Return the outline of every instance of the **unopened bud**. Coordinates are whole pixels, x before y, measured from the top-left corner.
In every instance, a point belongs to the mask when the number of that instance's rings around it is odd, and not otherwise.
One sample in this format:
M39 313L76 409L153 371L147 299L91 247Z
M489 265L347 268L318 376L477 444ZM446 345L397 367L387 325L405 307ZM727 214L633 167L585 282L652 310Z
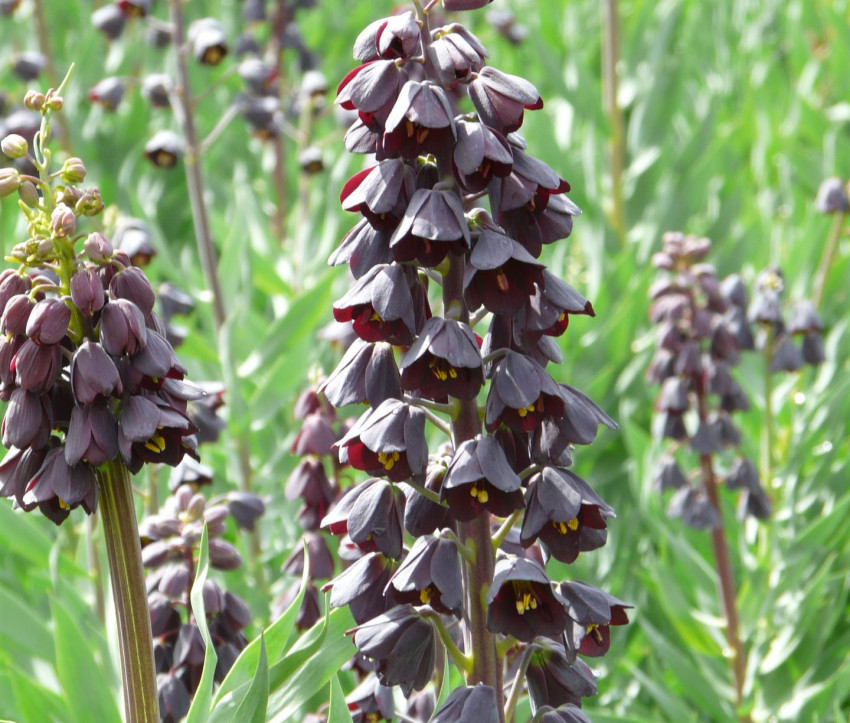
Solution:
M51 216L51 229L56 237L63 237L71 235L76 231L76 217L72 209L64 204L59 204L54 210Z
M25 138L17 134L9 134L0 143L0 148L5 155L12 159L17 159L26 156L28 149L28 143Z
M19 191L19 196L25 205L31 208L37 208L39 203L40 197L34 184L30 181L23 181L20 186Z
M85 179L87 171L81 159L72 156L65 161L60 171L60 177L67 183L80 183Z
M89 217L95 216L99 214L103 211L104 207L99 188L95 187L94 188L86 189L78 200L75 205L75 212L79 215L83 215Z
M54 95L50 95L47 99L47 107L54 111L58 111L62 109L64 105L64 99L62 96Z
M5 197L18 190L21 185L21 181L19 173L16 168L4 168L0 170L0 198Z
M45 95L39 91L29 90L25 95L23 103L26 108L37 111L41 110L45 102Z
M114 252L114 248L108 238L103 234L99 232L94 232L89 235L84 243L84 250L89 259L95 263L104 263L110 260Z

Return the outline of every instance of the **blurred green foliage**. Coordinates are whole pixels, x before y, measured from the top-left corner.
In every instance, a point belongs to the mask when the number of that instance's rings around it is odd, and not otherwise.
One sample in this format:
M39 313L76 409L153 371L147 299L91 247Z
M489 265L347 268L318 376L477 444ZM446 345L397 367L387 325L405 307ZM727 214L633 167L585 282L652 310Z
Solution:
M609 124L601 103L601 20L599 3L588 0L496 0L530 30L524 43L514 47L476 12L468 17L499 68L532 79L547 102L543 111L527 114L523 131L531 150L572 182L572 197L584 211L570 240L547 250L550 267L592 299L597 319L578 318L563 339L565 363L553 369L558 378L589 392L622 426L576 454L576 468L618 512L606 547L552 573L589 581L636 605L631 626L616 629L609 655L597 661L601 694L586 707L594 722L726 722L735 718L708 536L668 519L648 480L660 449L649 434L653 391L642 378L653 344L646 319L649 258L666 229L712 237L719 274L740 272L749 280L768 263L784 269L790 299L809 295L830 221L813 210L814 191L827 175L850 176L850 2L840 0L622 0L621 100L627 128L625 177L627 243L622 247L606 217L612 193L607 160ZM148 72L173 72L172 53L147 47L142 23L130 23L123 39L109 45L90 25L91 4L42 1L56 73L76 62L63 113L68 134L58 144L82 158L105 200L151 225L159 253L149 270L153 279L173 282L203 300L184 322L191 332L179 352L193 379L223 379L230 390L228 434L203 459L216 470L218 490L236 485L238 462L233 440L249 440L255 490L268 497L268 514L260 523L261 566L277 595L280 563L299 542L292 507L281 492L291 467L292 403L309 379L332 369L337 351L315 339L346 282L344 273L327 270L324 260L354 221L338 208L338 190L360 162L342 151L342 131L329 113L315 128L327 168L317 177L298 177L295 142L286 140L290 213L284 238L272 234L274 154L236 118L204 157L203 166L229 320L217 339L194 241L183 170L156 170L143 157L144 143L157 128L178 128L170 110L149 110L137 83ZM750 652L747 705L755 721L847 722L850 712L850 556L848 316L846 236L828 278L822 309L827 326L827 364L783 381L773 391L779 427L776 474L768 483L776 514L768 524L730 525L744 641ZM15 514L5 502L0 517L0 717L24 722L118 720L116 642L96 617L81 516L57 530L43 516ZM267 664L274 720L295 720L302 706L330 699L333 720L345 720L338 702L349 679L334 677L336 661L319 671L318 647L348 624L333 615L297 644L306 654L288 659L283 641L254 647L251 672ZM358 31L395 3L319 0L316 8L298 12L298 25L332 87L354 63L349 50ZM25 0L14 16L0 18L0 81L9 107L20 102L26 87L9 69L16 52L39 49L32 0ZM202 134L212 129L241 87L228 61L217 68L193 68L195 89L213 88L196 106ZM757 459L764 404L760 359L745 360L741 375L755 402L742 421L745 444ZM116 114L87 102L87 89L106 74L127 77L130 87ZM241 3L229 0L187 3L191 18L214 15L234 40L242 30ZM226 584L249 601L256 616L255 633L268 623L271 596L247 573L229 576ZM14 199L0 204L0 245L7 250L21 235ZM295 90L301 76L288 53L283 84ZM727 496L727 520L734 518L734 501ZM164 18L163 1L153 11Z

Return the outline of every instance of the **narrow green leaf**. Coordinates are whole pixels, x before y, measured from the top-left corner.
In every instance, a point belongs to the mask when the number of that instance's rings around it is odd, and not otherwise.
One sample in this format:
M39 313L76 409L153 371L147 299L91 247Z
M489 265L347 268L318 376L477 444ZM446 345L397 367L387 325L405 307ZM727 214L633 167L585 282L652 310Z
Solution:
M50 603L54 622L54 639L56 651L56 674L61 684L71 717L65 720L86 723L95 720L101 723L120 723L121 716L111 689L103 682L108 679L101 663L94 659L90 642L78 626L77 621L69 612L59 599L53 598Z
M16 595L0 586L0 610L4 611L0 617L0 640L5 649L15 648L29 655L37 657L49 662L53 662L54 652L54 641L43 619L34 614L28 600L21 595Z
M327 723L353 723L349 710L345 701L345 697L337 675L333 675L330 684L330 696L328 718Z
M236 712L234 720L249 723L264 723L267 709L269 692L269 670L267 653L264 639L261 633L260 642L260 655L254 677L250 684L246 694Z
M215 670L217 662L217 655L213 646L207 622L203 596L203 585L208 573L209 567L208 532L205 523L202 535L196 576L192 588L190 596L192 612L205 644L205 655L204 664L201 680L195 694L185 723L203 723L207 720L210 711Z

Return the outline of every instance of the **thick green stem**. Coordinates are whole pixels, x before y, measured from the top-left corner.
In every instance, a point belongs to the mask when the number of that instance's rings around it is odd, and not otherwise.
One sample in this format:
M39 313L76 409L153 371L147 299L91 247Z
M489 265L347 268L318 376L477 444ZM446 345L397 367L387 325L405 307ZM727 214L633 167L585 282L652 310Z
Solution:
M838 243L846 216L845 212L837 212L834 215L822 256L818 269L813 292L812 301L816 308L819 307L822 300L830 267L832 263L837 249Z
M120 460L115 460L100 467L97 472L100 503L114 601L117 618L125 710L125 720L129 723L159 723L159 718L152 638L140 543L131 480L128 470Z
M603 92L603 105L608 118L610 130L609 145L609 166L612 198L609 214L611 223L619 239L621 246L625 247L627 230L623 192L623 176L625 168L625 127L623 113L618 102L618 73L617 68L620 56L620 20L617 0L602 0L603 10L602 72Z

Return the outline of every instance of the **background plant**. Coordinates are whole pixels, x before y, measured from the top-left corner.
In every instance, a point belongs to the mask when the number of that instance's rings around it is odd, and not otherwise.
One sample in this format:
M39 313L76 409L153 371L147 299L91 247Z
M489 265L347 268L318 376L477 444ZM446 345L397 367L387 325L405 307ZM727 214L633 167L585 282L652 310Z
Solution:
M723 643L707 539L664 516L664 504L651 491L650 411L655 393L641 378L652 351L643 308L652 275L648 260L664 230L681 227L715 239L714 262L721 277L738 270L748 284L770 263L783 267L789 298L809 296L831 225L836 225L836 248L819 307L825 326L826 363L800 387L794 378L777 378L773 394L777 416L775 478L764 482L775 503L773 523L740 528L745 545L732 561L747 582L740 590L742 627L752 643L750 665L761 684L754 703L755 719L840 720L847 718L846 615L846 437L846 223L818 213L813 200L824 177L847 179L848 138L843 77L850 41L844 2L619 2L622 37L618 105L624 116L626 247L623 251L600 203L611 198L600 77L601 20L597 3L553 1L545 16L524 3L495 1L492 10L512 10L527 35L518 45L478 12L472 27L506 72L529 76L547 101L547 119L528 114L524 125L532 153L567 171L576 185L571 197L584 211L568 262L556 247L543 258L593 300L598 319L581 332L581 363L568 360L557 373L586 391L616 418L622 429L583 451L577 472L593 469L602 495L629 523L615 525L607 549L574 563L577 573L637 605L634 623L615 637L602 695L585 707L592 720L727 720L726 662L716 656ZM305 241L298 280L305 295L295 296L290 260L268 229L275 194L256 142L234 121L204 156L212 226L220 254L226 307L232 315L223 347L237 373L227 381L252 408L254 419L230 416L226 440L250 428L255 490L269 496L269 515L259 526L269 580L293 549L300 531L280 489L294 465L280 439L297 434L290 412L309 365L333 369L336 353L313 341L340 275L326 272L324 261L350 223L337 204L338 187L355 169L346 155L325 154L325 173L303 183L310 213L289 217ZM152 167L142 151L154 128L143 96L131 91L114 115L83 102L93 83L134 61L161 73L161 56L145 48L143 24L110 46L92 29L88 7L45 3L54 65L61 73L73 59L78 67L66 94L70 145L98 180L105 201L146 222L159 254L146 270L156 281L170 280L199 300L196 310L177 320L189 334L180 354L193 379L223 379L182 176ZM3 566L0 657L3 715L19 720L88 718L69 704L78 685L111 699L116 680L109 644L95 615L83 537L70 536L75 516L58 531L0 507ZM359 30L379 13L374 4L321 2L297 18L306 45L320 52L326 77L342 77L351 67L350 47ZM39 49L35 4L24 2L0 23L6 121L28 87L11 70L14 54ZM216 16L233 42L244 28L240 5L190 4L190 17ZM229 573L228 587L248 601L256 621L268 619L269 598L240 573ZM239 478L230 441L204 454L222 488ZM239 90L236 75L207 97L205 127L211 128ZM743 438L759 439L765 397L756 392L752 411L740 417ZM6 199L0 215L4 248L21 237L14 201ZM757 389L764 377L761 359L744 358L740 371L749 388ZM313 137L342 134L327 115ZM288 192L299 186L294 153L289 153ZM196 67L201 92L210 74ZM345 691L354 683L345 671L339 676ZM78 56L81 43L98 51Z

